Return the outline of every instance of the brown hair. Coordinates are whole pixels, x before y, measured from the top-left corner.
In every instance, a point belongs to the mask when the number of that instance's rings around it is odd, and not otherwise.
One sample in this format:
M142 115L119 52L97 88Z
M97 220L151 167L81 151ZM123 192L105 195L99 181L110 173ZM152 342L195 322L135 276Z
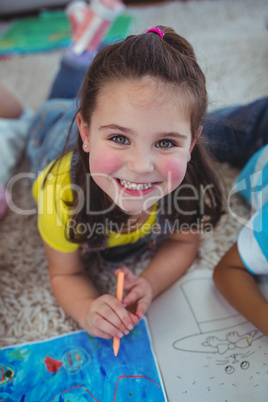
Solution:
M197 62L192 46L172 29L164 26L158 26L164 34L163 39L154 32L129 36L125 40L106 47L99 52L88 69L78 96L78 109L76 113L80 112L84 121L90 126L91 117L97 105L98 95L104 84L120 80L139 79L146 76L154 78L178 88L184 97L186 107L190 115L190 120L192 140L196 139L199 127L203 124L207 107L207 97L205 77ZM197 199L193 202L184 202L184 210L197 211L191 215L180 216L180 223L188 222L194 222L205 217L214 226L217 222L222 212L222 199L220 190L206 154L198 139L193 151L191 160L188 164L187 172L182 184L186 188L179 195L189 195L188 183L195 186L211 186L206 193L207 200L205 210L201 211ZM102 211L111 205L112 201L96 184L94 180L90 179L90 208L95 214L87 215L86 204L75 217L76 224L88 222L92 225L97 222L101 223L108 218L116 222L126 222L127 216L119 207L115 207L110 214L97 216L97 212ZM86 175L89 171L88 154L82 151L83 144L79 134L76 149L79 155L75 170L75 182L85 193L86 189ZM72 231L66 235L71 242L82 243L86 242L93 248L102 242L102 236L92 236L88 240L88 233L79 236ZM74 193L73 209L78 205L79 194ZM171 220L177 216L174 207L170 215ZM174 192L163 198L173 197Z

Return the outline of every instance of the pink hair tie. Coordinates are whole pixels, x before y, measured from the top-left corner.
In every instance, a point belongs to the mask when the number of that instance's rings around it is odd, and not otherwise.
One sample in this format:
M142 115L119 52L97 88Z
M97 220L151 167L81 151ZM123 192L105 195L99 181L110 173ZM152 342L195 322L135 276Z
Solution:
M153 27L155 28L152 28L146 31L148 32L145 33L153 32L157 33L162 39L164 35L162 31L160 30L162 29L157 28Z

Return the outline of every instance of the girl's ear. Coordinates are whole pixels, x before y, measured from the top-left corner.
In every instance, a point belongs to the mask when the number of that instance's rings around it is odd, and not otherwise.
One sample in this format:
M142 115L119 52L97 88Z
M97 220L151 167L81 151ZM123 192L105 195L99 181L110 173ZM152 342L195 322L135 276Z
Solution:
M79 112L76 117L77 122L80 135L83 142L83 148L84 152L89 152L89 140L88 135L89 137L88 127L86 123L84 121L82 117L80 112Z
M189 153L187 161L188 163L191 159L191 153L195 145L197 140L200 136L202 132L203 128L203 126L200 126L195 136L195 138L193 142L191 144L189 151Z

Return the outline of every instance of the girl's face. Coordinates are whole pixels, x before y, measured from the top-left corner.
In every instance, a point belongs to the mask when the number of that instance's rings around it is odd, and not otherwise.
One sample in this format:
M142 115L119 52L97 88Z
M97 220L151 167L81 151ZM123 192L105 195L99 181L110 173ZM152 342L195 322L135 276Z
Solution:
M183 95L169 85L147 77L140 80L130 80L119 82L109 83L102 89L98 97L97 107L92 115L90 126L84 123L79 114L77 118L79 128L82 139L87 148L84 147L85 152L89 152L89 166L92 177L96 183L118 206L129 214L138 216L142 211L146 211L157 201L178 187L185 175L193 144L191 140L190 119L183 106Z

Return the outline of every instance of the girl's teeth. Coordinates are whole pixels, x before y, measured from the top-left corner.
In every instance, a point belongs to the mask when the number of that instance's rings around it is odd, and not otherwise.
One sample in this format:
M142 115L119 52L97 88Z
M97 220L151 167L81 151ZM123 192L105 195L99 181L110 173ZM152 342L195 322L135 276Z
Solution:
M155 184L151 183L141 184L131 183L125 180L120 180L120 184L126 188L128 189L137 190L139 191L147 189L152 187Z

